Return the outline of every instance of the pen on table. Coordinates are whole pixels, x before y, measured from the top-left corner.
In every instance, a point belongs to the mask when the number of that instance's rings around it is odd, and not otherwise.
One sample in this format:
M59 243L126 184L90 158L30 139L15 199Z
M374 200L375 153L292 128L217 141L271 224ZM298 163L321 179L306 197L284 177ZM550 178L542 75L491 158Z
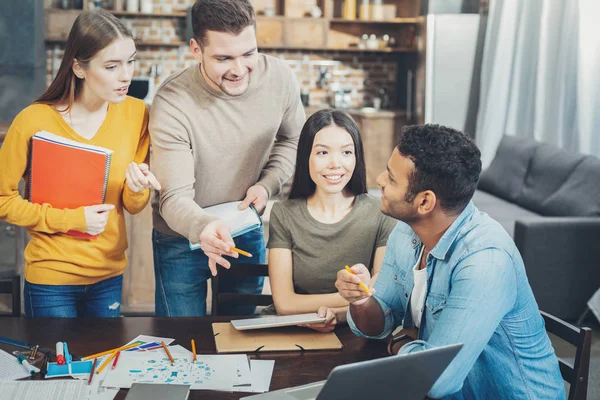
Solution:
M252 257L252 254L237 248L233 246L230 246L230 249L233 251L250 258Z
M111 354L119 350L125 350L131 348L136 347L140 345L140 343L131 343L131 344L123 346L109 350L84 357L80 360L84 361L103 356L109 354Z
M121 350L117 351L117 353L115 357L112 365L111 368L112 369L114 370L116 366L117 362L119 358Z
M361 281L360 280L359 285L370 297L371 295L371 293L368 287ZM350 268L350 267L346 265L345 268L351 275L356 275Z
M31 359L35 359L36 356L39 349L39 345L36 345L35 348L32 349L32 353L30 357Z
M193 338L191 341L192 352L193 354L193 363L196 363L197 359L196 355L196 351L195 342Z
M88 381L88 385L90 385L92 381L94 373L97 363L98 358L95 358L93 364L92 363L92 368L90 372L90 375Z
M165 341L161 341L161 344L164 349L166 353L169 358L171 365L175 364L174 363L174 360L169 351L167 347L164 342Z
M65 364L64 351L64 349L63 342L57 342L56 345L56 362L58 365L62 365Z
M120 350L118 350L114 352L105 360L104 361L97 370L96 373L97 374L101 373L104 368L111 362L119 351Z
M17 356L18 362L22 364L30 374L31 375L32 375L39 371L29 363L25 357L21 354L18 354Z

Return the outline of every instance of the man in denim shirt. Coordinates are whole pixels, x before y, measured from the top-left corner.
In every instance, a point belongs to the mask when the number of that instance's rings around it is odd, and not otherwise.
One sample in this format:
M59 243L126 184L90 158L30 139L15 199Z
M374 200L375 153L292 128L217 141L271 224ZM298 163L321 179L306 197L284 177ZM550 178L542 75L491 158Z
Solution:
M434 398L465 399L565 399L565 391L557 360L527 278L523 261L513 241L500 225L486 214L478 211L471 201L481 170L480 151L465 134L436 124L406 127L386 169L377 179L382 191L382 212L401 221L389 237L383 266L377 278L372 297L365 294L358 285L359 279L369 286L371 278L365 266L358 264L352 267L355 276L341 269L336 284L341 296L349 301L348 322L355 334L370 338L385 339L395 330L418 333L398 350L398 354L406 354L455 343L463 343L463 348L427 394Z

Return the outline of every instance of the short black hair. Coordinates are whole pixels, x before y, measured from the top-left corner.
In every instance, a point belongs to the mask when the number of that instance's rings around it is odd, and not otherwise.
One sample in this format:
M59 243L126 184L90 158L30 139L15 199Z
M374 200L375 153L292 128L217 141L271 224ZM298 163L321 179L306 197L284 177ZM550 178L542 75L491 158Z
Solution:
M480 151L473 141L465 134L452 128L435 124L407 126L403 128L397 148L401 155L409 158L414 164L414 170L410 176L405 200L409 202L413 201L417 194L426 190L430 190L434 192L440 201L441 209L450 214L459 214L469 203L477 187L481 170L481 155Z
M333 125L340 127L349 133L354 143L356 163L352 177L344 189L355 195L358 195L367 192L366 176L366 170L362 140L358 127L350 115L342 111L330 109L325 109L315 113L308 118L303 127L299 138L294 177L289 196L290 199L299 198L307 198L314 193L316 189L316 185L310 176L309 165L309 160L316 134L324 128Z
M236 35L249 26L256 26L256 19L254 9L248 0L197 0L192 7L191 15L191 19L194 37L202 47L207 45L206 31L228 32Z

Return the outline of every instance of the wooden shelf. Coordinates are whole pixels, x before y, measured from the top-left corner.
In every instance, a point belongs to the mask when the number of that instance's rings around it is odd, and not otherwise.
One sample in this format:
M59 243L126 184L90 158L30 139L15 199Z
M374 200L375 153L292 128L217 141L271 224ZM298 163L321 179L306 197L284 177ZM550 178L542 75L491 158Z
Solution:
M183 45L187 43L182 41L170 42L155 41L147 40L144 40L140 41L135 41L136 46L147 46L158 47L162 46L167 47L178 47Z
M406 17L404 18L396 18L392 20L361 20L357 19L355 20L351 20L340 18L335 18L329 20L333 24L382 24L386 25L403 24L415 24L420 22L423 20L419 17Z
M162 46L167 47L177 47L181 46L186 43L182 41L170 42L157 41L147 40L137 40L135 42L136 46L145 46L158 47ZM66 43L67 39L66 37L46 37L45 40L46 43Z
M187 16L187 13L182 11L174 11L170 13L158 12L149 13L135 12L121 11L109 10L105 10L116 16L146 17L148 18L157 17L164 17L162 18L174 17L179 18Z
M179 18L186 17L187 13L184 11L174 11L169 13L161 12L146 13L138 12L118 11L107 9L103 9L106 11L116 16L124 16L137 17L150 18L154 17L159 18L170 18L168 17ZM76 9L66 9L50 8L45 10L46 12L57 13L69 13L80 14L84 10Z
M261 46L259 43L258 50L290 50L313 51L345 52L362 53L412 53L417 51L416 49L406 48L391 48L369 49L360 49L356 47L346 47L342 48L328 47L313 47L291 46Z

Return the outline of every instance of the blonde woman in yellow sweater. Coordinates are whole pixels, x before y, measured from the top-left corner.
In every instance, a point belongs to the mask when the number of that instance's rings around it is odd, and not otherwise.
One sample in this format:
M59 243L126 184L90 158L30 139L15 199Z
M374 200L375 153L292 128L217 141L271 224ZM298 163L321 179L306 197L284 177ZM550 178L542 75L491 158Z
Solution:
M144 102L127 96L127 90L133 75L136 50L131 33L118 18L102 10L84 11L74 23L67 42L63 59L56 77L44 94L33 104L21 111L14 120L0 150L0 218L7 222L28 228L31 239L25 250L25 283L24 287L25 315L31 317L118 317L120 310L122 274L127 263L125 251L127 247L124 214L124 209L133 214L142 210L148 202L151 186L160 190L160 185L145 163L148 155L149 137L147 130L148 112ZM17 186L26 173L30 138L41 129L79 142L113 149L105 203L74 209L57 209L48 204L34 204L21 197ZM99 236L96 240L87 240L64 234L71 229Z

